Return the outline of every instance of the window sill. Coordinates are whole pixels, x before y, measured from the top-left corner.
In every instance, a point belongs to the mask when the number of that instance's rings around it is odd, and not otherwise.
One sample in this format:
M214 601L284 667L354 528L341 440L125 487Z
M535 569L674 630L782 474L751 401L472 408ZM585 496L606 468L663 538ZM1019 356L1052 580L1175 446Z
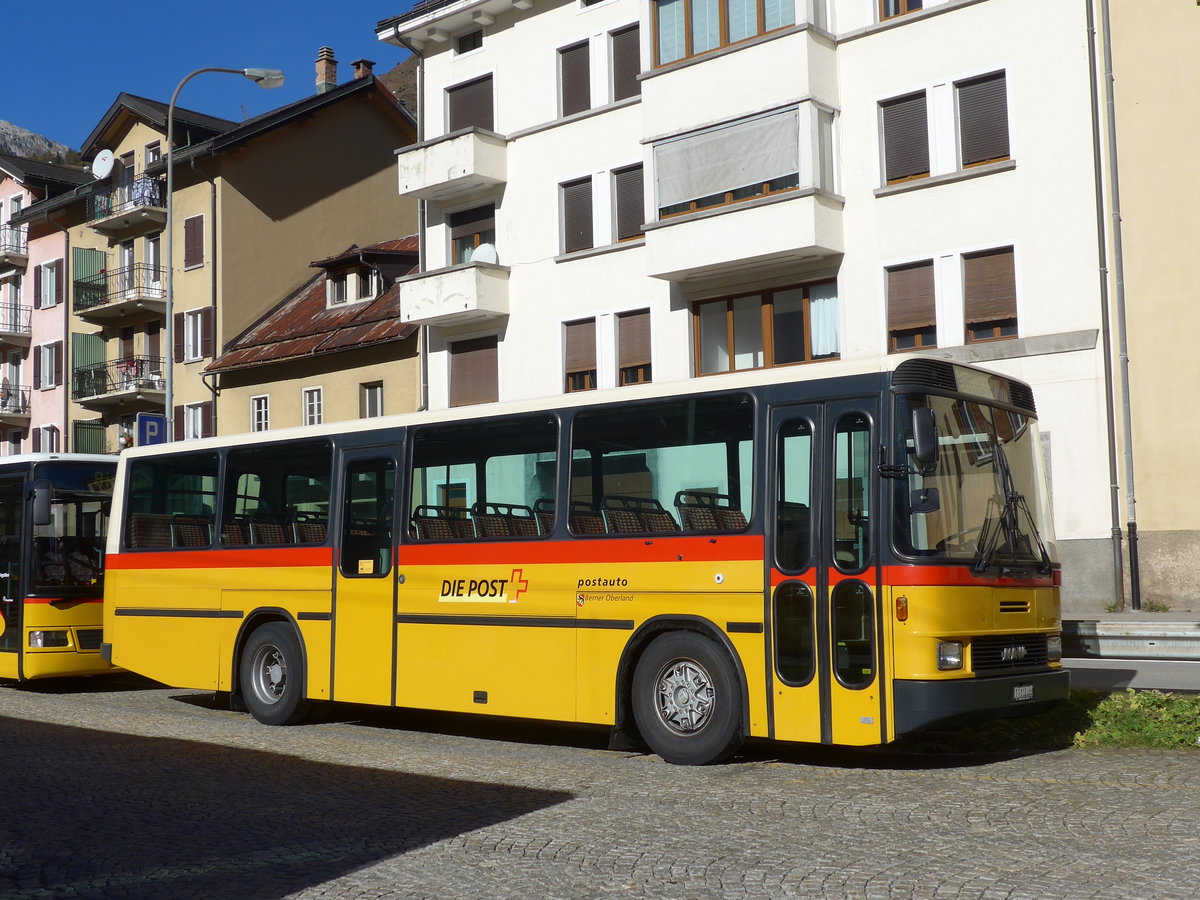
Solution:
M1013 158L999 162L986 164L956 171L951 173L903 182L874 189L874 197L880 198L969 180L1015 169L1018 165Z
M805 187L762 196L687 213L678 214L652 222L646 223L644 227L648 232L684 223L790 201L810 197L822 197L839 204L844 204L844 197L817 188Z
M983 2L986 0L947 0L943 3L929 8L891 17L882 21L839 35L838 42L842 43L896 28L912 24Z
M555 263L560 263L599 256L635 247L643 247L646 239L641 237L612 244L561 254L553 258Z

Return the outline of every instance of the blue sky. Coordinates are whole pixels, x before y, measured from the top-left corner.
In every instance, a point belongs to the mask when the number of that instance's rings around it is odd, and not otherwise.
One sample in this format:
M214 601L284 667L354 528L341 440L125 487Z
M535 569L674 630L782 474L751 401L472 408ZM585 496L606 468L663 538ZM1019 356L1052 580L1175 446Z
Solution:
M0 119L78 149L121 91L166 102L182 78L195 69L211 66L234 68L281 68L288 79L281 88L265 90L238 76L207 72L189 81L180 94L178 105L237 122L297 100L315 90L315 62L320 46L331 46L339 63L339 83L352 77L351 61L365 58L376 62L375 73L383 74L405 58L408 53L375 39L375 23L409 10L414 0L347 0L292 0L285 2L242 0L165 0L149 5L96 4L67 0L50 5L12 0L0 0L0 19L6 39L2 56L9 76L0 97Z

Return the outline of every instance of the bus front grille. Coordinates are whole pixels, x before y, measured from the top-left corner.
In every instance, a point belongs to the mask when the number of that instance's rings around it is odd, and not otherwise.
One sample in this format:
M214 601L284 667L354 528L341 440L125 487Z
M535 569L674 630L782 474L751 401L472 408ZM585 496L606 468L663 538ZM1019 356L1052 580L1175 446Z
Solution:
M78 649L91 651L99 649L102 643L103 635L103 629L76 629L76 638Z
M1021 635L1002 635L974 637L971 642L972 669L977 672L997 672L1003 670L1022 670L1043 668L1047 663L1046 635L1040 634L1023 634Z

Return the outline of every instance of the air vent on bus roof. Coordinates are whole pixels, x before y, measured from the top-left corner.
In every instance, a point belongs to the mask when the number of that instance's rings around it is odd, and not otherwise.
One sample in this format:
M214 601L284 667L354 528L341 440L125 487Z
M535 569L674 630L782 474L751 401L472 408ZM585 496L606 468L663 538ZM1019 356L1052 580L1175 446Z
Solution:
M946 361L927 359L914 359L903 362L896 368L893 378L893 384L897 386L916 386L953 392L957 390L957 383L953 366Z
M1032 390L1028 385L1018 382L1009 380L1010 393L1013 404L1019 408L1027 410L1031 413L1036 416L1036 407Z

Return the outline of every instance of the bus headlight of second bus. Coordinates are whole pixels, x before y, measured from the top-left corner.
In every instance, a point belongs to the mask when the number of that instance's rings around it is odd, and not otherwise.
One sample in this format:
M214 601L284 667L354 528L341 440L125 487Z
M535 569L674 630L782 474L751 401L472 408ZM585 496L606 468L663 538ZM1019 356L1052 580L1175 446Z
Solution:
M29 648L48 648L69 647L69 641L68 632L64 630L55 630L51 631L29 631Z
M939 670L954 670L963 668L963 645L961 641L943 641L938 643L937 664Z
M1062 639L1061 635L1052 635L1047 637L1046 642L1047 660L1050 662L1060 662L1062 658Z

